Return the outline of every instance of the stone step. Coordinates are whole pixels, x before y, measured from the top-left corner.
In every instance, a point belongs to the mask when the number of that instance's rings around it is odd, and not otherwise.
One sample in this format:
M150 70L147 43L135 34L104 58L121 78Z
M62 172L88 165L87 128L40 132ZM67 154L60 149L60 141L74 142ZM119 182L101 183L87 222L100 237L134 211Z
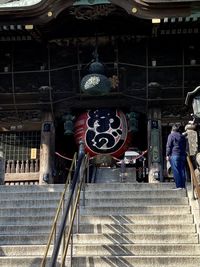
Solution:
M14 200L9 201L9 200L4 201L0 201L0 211L1 209L10 208L15 208L17 209L29 207L30 208L36 207L40 208L45 207L51 207L55 208L58 206L59 200L60 199L31 199L19 200L18 199Z
M88 256L104 256L111 255L126 256L124 255L135 256L160 255L179 256L183 255L191 256L196 255L200 256L200 244L158 244L160 245L154 244L140 244L108 245L90 245L86 244L82 245L78 245L74 244L73 249L73 256L79 256L83 255ZM46 246L44 245L17 245L13 246L1 246L0 257L7 256L5 257L16 256L41 256L44 254ZM49 250L49 255L51 255L53 246L51 246ZM70 245L69 247L68 255L70 250Z
M5 201L12 201L19 200L17 201L24 200L31 200L35 199L40 200L47 199L45 200L53 199L57 200L60 199L62 192L43 192L42 191L38 192L2 192L0 193L1 197L0 198L0 202ZM67 193L66 194L67 196Z
M118 267L182 267L180 266L195 267L200 266L200 256L184 256L180 255L182 256L117 256L119 257L111 256L107 256L101 257L103 256L89 257L74 257L73 260L73 265L79 267L113 267L117 266Z
M191 256L195 255L200 256L200 245L198 244L162 244L138 244L116 245L100 245L92 244L94 245L85 244L83 245L74 245L73 252L75 256L109 256L107 255L114 256L112 255L121 256L148 256L146 255L157 256L159 255L164 256L168 255L171 256Z
M47 233L32 234L26 233L18 235L16 234L17 235L12 234L8 235L0 235L0 246L5 245L20 245L18 244L27 245L46 245L48 240L49 232Z
M134 189L132 190L129 188L123 191L121 188L116 188L116 190L110 190L108 186L103 190L99 188L93 190L89 185L86 189L86 198L92 198L111 197L116 198L116 194L119 197L123 196L128 198L135 197L140 198L153 197L175 197L186 196L186 190L175 190L164 188L159 190L151 189L146 188L145 190ZM39 198L53 197L54 196L59 198L64 189L64 185L61 187L40 188L39 186L16 186L16 187L20 187L14 190L14 186L4 186L0 185L1 200L4 199L24 199L28 198L29 199L33 196ZM2 190L2 186L4 189L6 190ZM10 187L13 190L9 190Z
M44 253L46 248L46 245L9 245L11 246L5 245L7 246L1 246L0 253L0 257L6 256L4 257L19 256L38 256L40 257L45 254ZM49 252L50 254L52 251L52 245Z
M6 215L0 216L0 225L10 224L15 225L20 225L29 224L29 225L37 223L47 223L47 224L52 222L55 215L55 213L54 211L46 214L32 215L21 214L14 216L13 215L13 214Z
M133 213L140 214L138 213L145 214L186 214L190 213L190 206L188 205L181 205L171 206L167 205L159 206L155 205L149 206L137 206L135 203L127 205L124 208L124 205L119 203L118 205L112 205L104 206L106 205L91 207L89 206L81 207L81 213L84 214L102 214L100 215L109 214L129 214ZM28 203L26 207L26 201L23 206L19 207L13 207L8 209L7 207L0 207L0 216L17 216L24 215L28 216L33 215L40 215L44 216L45 215L52 214L56 211L57 207L56 203L50 204L52 203L48 203L48 205L42 205L42 203L38 203L38 205L28 205Z
M86 190L89 191L94 191L111 190L109 191L115 190L124 191L141 190L139 191L148 190L173 190L174 186L174 183L150 183L152 184L146 183L91 183L86 185ZM11 192L9 193L16 192L62 192L64 188L64 184L51 184L47 185L11 185L13 186L5 185L0 185L0 192Z
M170 214L163 215L159 214L137 214L131 215L107 215L99 216L93 215L95 216L87 215L82 215L81 218L81 223L110 224L110 223L116 224L131 223L144 225L142 224L153 224L151 223L158 224L172 224L179 223L183 224L192 223L194 222L193 215L191 214L180 214L176 215Z
M97 199L106 198L115 198L116 200L116 196L119 198L130 198L135 197L139 198L141 197L148 198L152 197L150 198L161 197L159 198L166 197L184 197L186 196L186 192L184 189L182 190L142 190L144 191L138 190L131 190L127 191L117 190L110 191L109 189L100 191L86 191L85 195L87 199L92 198L99 198Z
M186 214L190 213L190 206L179 205L175 206L169 206L165 205L161 206L153 205L155 206L137 206L133 204L131 205L125 205L127 206L119 205L113 205L107 206L105 205L93 207L87 206L86 207L81 209L81 214L88 215L110 215L110 214L114 215L137 214L176 214Z
M195 224L177 224L173 225L165 224L161 225L151 224L142 225L130 224L79 224L79 233L101 233L105 234L110 233L195 233L196 229ZM29 234L49 233L52 225L50 223L42 224L36 222L31 225L24 224L18 225L0 225L0 235L9 235L13 234L15 235L24 234L28 233ZM74 226L75 232L76 230L76 226Z
M144 199L140 198L127 198L121 199L123 198L113 199L93 199L85 200L85 205L92 207L105 205L110 206L108 205L116 206L147 205L187 205L188 203L188 198L184 197L180 198L148 198ZM36 199L38 198L28 199L21 199L1 200L0 203L0 207L5 208L12 208L16 207L17 208L32 207L36 206L40 208L41 207L46 207L50 206L53 207L57 207L59 202L59 198L51 197L45 199L44 198ZM67 200L67 195L66 198Z
M161 198L140 198L133 197L131 198L111 198L105 199L101 198L101 199L96 198L96 199L92 198L88 199L85 200L85 204L89 206L102 206L102 204L112 204L113 206L113 203L123 205L129 205L133 203L139 205L143 204L162 205L171 205L169 204L178 205L187 205L188 203L188 198L186 197L176 198L178 197L169 198L165 197ZM9 200L10 199L5 199L0 201L0 207L17 207L21 206L23 207L30 206L35 206L39 207L44 206L53 206L58 205L60 198L53 195L54 196L49 196L45 198L44 197L37 198L37 196L32 196L32 198L28 197L23 199L21 197L19 198L13 198ZM65 198L66 200L67 198L67 194Z
M24 216L22 215L31 216L37 216L42 215L40 216L50 215L54 216L56 211L57 206L55 205L51 206L49 206L47 207L43 206L43 207L38 206L38 207L35 206L15 208L8 208L10 209L0 207L0 217L6 216L10 217L13 216Z
M198 242L198 234L194 233L189 234L187 233L172 233L168 234L152 233L124 233L122 234L116 233L112 234L76 234L74 238L74 243L85 244L105 244L103 245L112 244L119 244L140 243L155 243L159 244L174 243L192 243L197 244Z
M87 190L96 191L100 190L100 191L109 189L110 191L118 189L117 190L127 191L138 190L142 191L143 189L148 190L163 190L170 189L172 190L175 186L175 184L173 183L133 183L122 183L118 182L120 183L93 183L87 184L86 188Z
M155 191L155 195L148 195L143 196L131 193L131 192L120 194L118 196L118 192L113 192L109 194L111 195L103 194L106 192L102 192L102 196L98 197L94 194L94 195L89 194L88 195L86 191L86 201L88 201L88 203L98 203L102 201L102 202L107 200L110 201L118 201L116 202L125 201L134 201L139 203L151 201L152 202L156 202L160 204L163 203L167 202L172 203L180 203L187 204L188 202L188 198L184 195L186 194L182 195L179 196L175 194L168 196L169 195L163 196L162 195L160 191L158 196L156 192ZM51 193L47 192L39 192L35 193L31 192L33 193L10 193L12 194L5 193L1 193L0 203L0 207L1 206L7 205L8 202L12 203L13 206L17 201L19 205L21 203L19 202L28 201L39 201L43 202L48 201L59 201L61 196L60 192ZM68 194L68 193L66 193L65 197L67 200ZM116 199L116 195L117 193L117 197ZM80 197L83 198L83 196Z
M37 222L34 223L36 224L30 225L7 225L1 226L0 224L0 236L7 235L12 235L10 234L16 235L18 235L23 234L21 235L29 234L27 235L34 234L47 234L50 232L51 226L50 224L42 225Z
M73 257L73 266L76 267L182 267L183 265L189 267L196 267L200 265L200 256L184 256L179 256L117 256L119 257L113 256L107 256L101 257L103 256L89 257ZM5 267L36 267L40 266L41 261L42 257L37 256L27 257L21 256L23 257L14 257L0 257L0 266ZM66 262L66 266L70 266L70 260L67 256ZM47 267L49 261L47 259ZM58 264L56 267L60 266Z
M47 185L11 185L13 186L5 185L0 185L0 192L4 193L7 192L12 193L12 192L16 193L17 192L22 193L31 192L29 193L36 192L62 192L64 188L64 185L62 184L51 184Z
M172 197L174 198L167 197L169 198L165 197L159 198L160 197L150 198L138 198L134 197L130 198L104 198L99 199L97 198L86 199L85 204L87 206L101 206L106 204L107 205L111 204L113 207L113 203L116 207L118 205L122 205L122 204L126 206L131 204L133 203L139 205L184 205L188 205L188 198L186 197Z
M128 224L80 224L79 229L80 233L196 233L196 228L195 224L130 224L126 223Z
M22 256L18 256L4 257L0 257L0 266L5 267L39 267L42 261L43 256L39 256L35 255L37 256L26 256L28 257ZM77 265L77 267L80 266L78 265ZM48 260L47 263L48 265ZM78 264L80 263L76 263ZM55 267L57 267L56 265Z
M94 244L100 244L104 245L111 244L115 244L146 243L162 244L173 243L177 244L182 243L188 244L190 243L197 244L198 242L198 235L195 233L171 233L167 234L153 233L125 233L121 234L117 233L111 234L113 233L107 234L90 234L78 234L74 235L74 243L89 244L87 243ZM15 234L5 235L0 235L0 245L15 245L22 244L31 245L35 244L39 245L45 245L47 241L49 233L26 233L18 235L19 234L13 235Z

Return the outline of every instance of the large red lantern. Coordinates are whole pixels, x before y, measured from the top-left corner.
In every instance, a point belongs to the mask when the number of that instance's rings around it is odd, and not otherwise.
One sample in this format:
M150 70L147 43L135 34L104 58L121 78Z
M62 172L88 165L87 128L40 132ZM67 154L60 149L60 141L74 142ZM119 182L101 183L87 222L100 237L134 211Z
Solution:
M100 154L109 154L117 158L123 154L128 148L130 141L130 134L128 130L128 126L126 116L121 110L101 109L96 110L91 110L80 115L77 119L75 123L75 139L78 145L80 140L83 140L85 144L85 150L92 156Z

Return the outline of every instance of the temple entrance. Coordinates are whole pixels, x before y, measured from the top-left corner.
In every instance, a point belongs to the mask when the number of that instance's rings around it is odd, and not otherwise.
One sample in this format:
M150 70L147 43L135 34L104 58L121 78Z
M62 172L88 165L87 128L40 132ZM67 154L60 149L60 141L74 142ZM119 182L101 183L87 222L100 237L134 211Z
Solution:
M54 10L47 12L42 3L34 11L34 19L31 15L32 7L19 11L14 5L10 14L3 12L4 16L0 26L1 51L0 74L1 79L0 94L0 132L9 139L9 146L4 146L6 166L5 171L17 173L19 169L36 170L40 167L40 181L49 182L48 178L53 174L56 182L64 181L66 172L64 165L69 163L57 155L54 157L54 143L56 152L70 159L78 148L71 128L78 116L91 110L108 108L122 112L133 122L137 119L138 125L131 125L132 137L130 144L115 156L121 159L125 151L130 148L142 151L148 150L148 162L153 164L152 176L161 177L163 165L164 144L166 140L165 132L161 135L163 125L177 119L183 124L190 119L190 110L184 106L185 97L189 91L200 83L199 73L200 69L199 36L199 19L191 17L174 19L161 17L155 24L152 19L151 9L144 15L139 4L130 10L124 1L77 1L73 4L69 1L59 7L54 0ZM87 141L94 150L92 155L102 153L101 149L110 149L109 153L113 155L113 148L120 150L123 142L120 138L122 132L119 125L113 131L114 124L108 129L99 127L101 132L94 132L93 128L97 129L98 125L94 121L94 125L89 127L89 133L92 137ZM32 144L31 137L26 138L21 141L22 136L34 132L39 132L37 144ZM46 113L50 114L51 120L43 118ZM171 15L173 10L170 4L167 9ZM54 138L54 125L56 133ZM27 149L28 156L24 154ZM40 152L44 154L41 159Z
M55 168L56 174L55 179L55 183L63 183L66 179L69 167L74 154L74 153L78 151L78 145L76 141L76 132L73 126L70 131L64 127L66 121L61 117L56 124L56 135L55 140L56 144L55 147L56 152L55 157ZM121 166L117 163L124 158L125 151L131 149L132 151L136 151L141 155L147 148L147 127L146 118L144 114L139 114L137 124L137 131L135 128L135 131L130 133L129 141L128 145L123 153L122 153L117 157L112 157L112 153L106 153L101 155L105 155L104 159L101 161L100 157L101 153L97 153L98 157L97 161L94 160L95 154L90 154L91 159L91 165L102 167L106 167L104 166L118 168ZM74 120L73 124L76 124L76 120L80 117L81 111L77 113L76 119L74 116ZM142 162L137 161L138 168L142 168ZM146 160L147 158L147 154L145 154ZM128 112L127 114L127 120L128 118ZM62 117L66 117L65 115Z

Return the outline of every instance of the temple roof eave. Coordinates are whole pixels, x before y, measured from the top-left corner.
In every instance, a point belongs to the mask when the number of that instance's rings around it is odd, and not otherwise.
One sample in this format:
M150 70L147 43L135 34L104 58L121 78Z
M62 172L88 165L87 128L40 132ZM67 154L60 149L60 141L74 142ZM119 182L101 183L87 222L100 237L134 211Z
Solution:
M176 1L170 0L161 1L151 0L147 1L133 0L110 0L110 4L118 6L127 11L127 13L143 19L161 18L168 17L183 17L192 15L193 12L197 12L198 8L200 11L200 1L191 0L189 1ZM38 20L38 22L47 22L52 19L56 17L64 10L74 5L75 0L40 0L35 0L34 5L27 6L19 5L15 7L10 7L0 6L0 20L4 20L15 19L19 20L21 19L29 21L32 19L34 20ZM52 16L47 15L50 10L52 12Z

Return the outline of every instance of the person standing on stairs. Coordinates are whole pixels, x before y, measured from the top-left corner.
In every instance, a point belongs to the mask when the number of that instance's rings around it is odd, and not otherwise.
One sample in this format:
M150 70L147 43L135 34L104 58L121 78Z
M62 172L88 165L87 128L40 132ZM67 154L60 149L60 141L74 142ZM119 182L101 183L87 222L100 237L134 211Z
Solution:
M186 139L184 135L180 132L180 125L175 123L172 127L171 133L168 136L166 147L166 160L170 162L176 186L176 189L180 189L185 188L186 178L186 173L185 169L186 165Z

